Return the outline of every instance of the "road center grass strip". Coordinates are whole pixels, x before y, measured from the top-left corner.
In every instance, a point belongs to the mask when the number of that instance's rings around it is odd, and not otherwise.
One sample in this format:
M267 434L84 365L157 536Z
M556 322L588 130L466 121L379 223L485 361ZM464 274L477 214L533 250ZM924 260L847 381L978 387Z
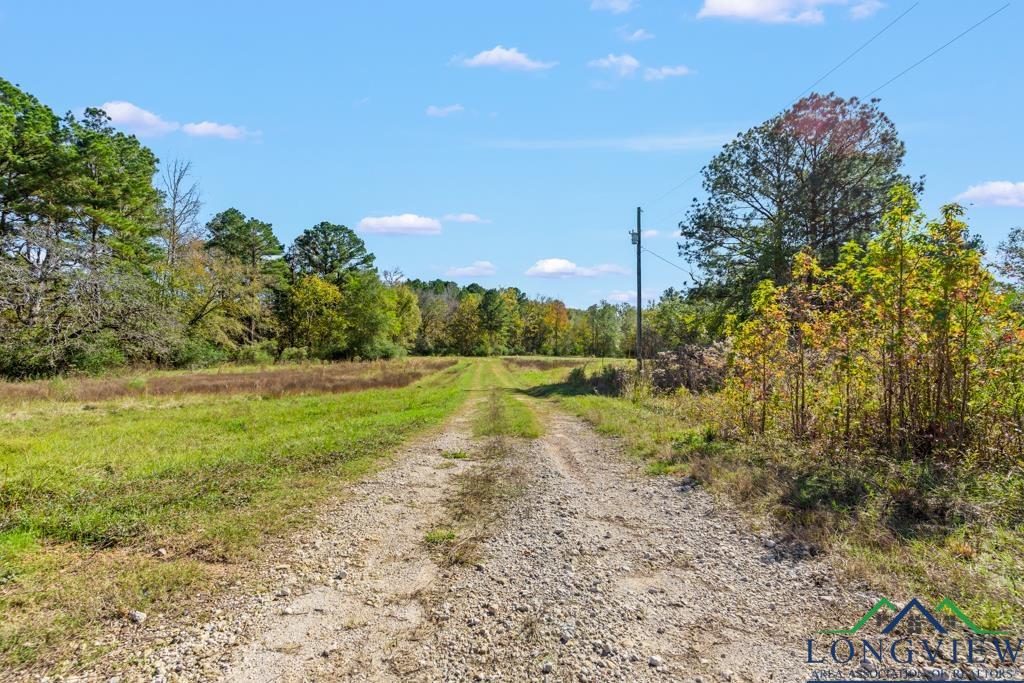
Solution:
M505 365L496 359L488 359L480 362L484 367L485 377L483 381L491 387L487 400L477 413L473 426L474 436L510 436L534 439L542 435L542 428L533 410L515 391L515 382Z

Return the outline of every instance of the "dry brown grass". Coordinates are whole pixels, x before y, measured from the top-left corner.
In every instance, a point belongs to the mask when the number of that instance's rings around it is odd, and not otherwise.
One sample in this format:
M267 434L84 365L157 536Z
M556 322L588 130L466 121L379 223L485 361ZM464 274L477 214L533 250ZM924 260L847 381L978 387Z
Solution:
M502 360L513 369L523 369L546 370L567 367L575 367L583 365L587 363L587 359L565 358L535 358L513 357L506 357Z
M82 401L99 401L128 396L172 396L190 394L251 394L271 397L307 393L332 393L358 391L373 388L396 388L405 386L430 374L454 365L455 358L419 358L402 360L363 362L348 362L319 365L295 365L247 370L232 368L209 372L160 373L147 376L87 378L0 383L0 402L21 402L39 400Z

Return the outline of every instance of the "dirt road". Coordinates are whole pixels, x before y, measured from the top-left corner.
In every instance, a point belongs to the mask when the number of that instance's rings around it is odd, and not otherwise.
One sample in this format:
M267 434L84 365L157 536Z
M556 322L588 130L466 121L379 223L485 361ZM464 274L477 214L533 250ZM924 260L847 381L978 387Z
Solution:
M586 424L538 402L545 432L539 439L473 439L471 425L480 397L439 431L410 444L380 473L358 484L287 547L266 574L266 592L225 596L211 621L157 633L166 643L145 653L120 680L336 681L601 680L803 681L804 639L816 630L845 620L871 598L845 593L834 583L832 569L823 561L781 559L769 539L753 534L748 523L698 488L680 487L678 481L641 475L614 441L597 436ZM478 542L461 562L425 540L429 531L450 528L453 502L472 474L489 467L506 492L486 502L490 521L456 535L479 534Z

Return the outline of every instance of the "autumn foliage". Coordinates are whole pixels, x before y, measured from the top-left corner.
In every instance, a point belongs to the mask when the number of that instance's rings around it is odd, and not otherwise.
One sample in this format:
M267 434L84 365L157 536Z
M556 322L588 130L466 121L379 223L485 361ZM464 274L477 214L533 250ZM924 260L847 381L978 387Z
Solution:
M893 190L878 233L863 247L851 242L844 247L835 266L825 269L806 251L795 256L790 283L781 287L764 280L754 292L751 317L734 327L732 370L726 386L730 427L742 431L818 441L833 451L869 449L905 457L978 457L990 461L1024 457L1024 328L1012 294L997 282L984 264L979 242L971 238L959 204L943 206L939 220L926 221L910 188L900 185Z

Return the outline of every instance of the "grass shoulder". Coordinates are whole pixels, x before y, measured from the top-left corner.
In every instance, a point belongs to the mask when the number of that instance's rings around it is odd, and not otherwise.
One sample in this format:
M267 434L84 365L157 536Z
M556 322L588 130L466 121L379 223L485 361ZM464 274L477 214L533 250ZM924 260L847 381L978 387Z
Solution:
M181 399L125 397L96 403L36 402L18 419L7 421L0 431L0 471L4 472L0 517L0 610L6 615L0 628L0 663L17 666L60 653L62 646L98 627L105 620L122 618L134 611L171 613L178 598L238 568L232 564L259 557L268 538L279 537L314 514L318 501L339 491L338 486L376 470L386 454L415 433L438 424L465 400L469 364L461 362L397 388L376 388L357 392L287 395L275 398L233 394ZM88 659L91 647L75 656Z

